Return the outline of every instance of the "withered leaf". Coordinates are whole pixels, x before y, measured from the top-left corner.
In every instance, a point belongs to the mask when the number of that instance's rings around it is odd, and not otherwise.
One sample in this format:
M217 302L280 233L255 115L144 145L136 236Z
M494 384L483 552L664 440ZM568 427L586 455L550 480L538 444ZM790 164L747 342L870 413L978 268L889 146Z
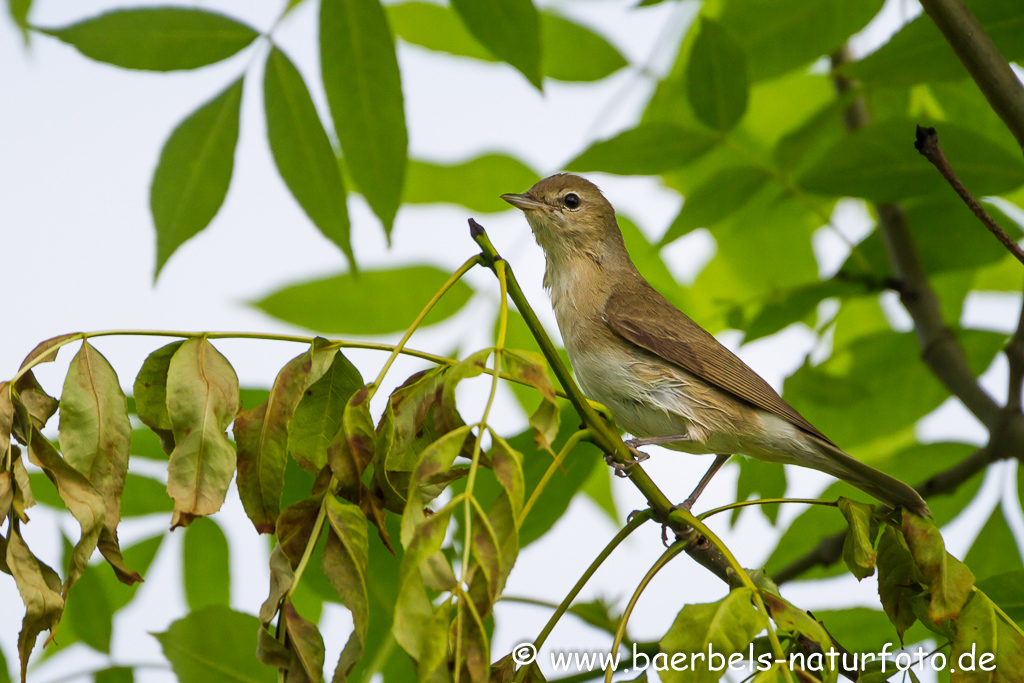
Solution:
M39 384L32 371L28 371L16 381L13 387L19 398L26 408L33 422L38 428L42 429L57 410L58 406L58 401L46 393Z
M325 502L329 530L322 560L323 571L353 616L353 631L341 653L333 678L334 683L343 683L354 666L363 655L369 620L369 604L366 585L366 577L368 570L368 549L367 520L358 507L344 503L330 495Z
M904 510L902 522L902 530L909 550L918 568L928 584L930 593L928 616L937 625L948 618L956 618L971 593L974 582L974 575L967 566L946 552L943 540L938 530L931 521Z
M276 523L278 542L283 553L288 559L292 569L296 568L311 538L312 533L323 502L324 494L320 494L296 502L284 509L281 513Z
M287 630L289 642L297 656L306 675L314 683L319 683L323 678L323 669L325 657L323 640L315 624L300 616L290 601L286 601L284 611L285 622Z
M11 529L7 543L5 558L7 567L14 578L26 610L18 643L21 666L21 681L26 680L28 662L38 634L44 630L52 631L60 620L65 601L61 591L61 581L54 571L35 557L25 543L17 529Z
M554 387L549 375L547 365L542 355L536 352L506 349L501 353L502 363L510 375L536 388L542 396L542 400L536 411L530 417L530 425L535 429L535 441L540 448L548 448L557 436L559 429L561 416Z
M290 589L294 580L294 576L290 562L281 549L281 545L276 545L270 557L270 588L268 597L260 608L259 619L263 626L268 626L278 612L281 601Z
M25 510L35 505L36 501L33 495L30 478L21 455L21 450L16 446L12 446L12 465L11 474L13 482L13 509L23 523L28 521Z
M69 333L54 337L39 343L24 359L19 369L22 369L30 365L34 366L42 363L55 361L57 354L60 347L76 338L81 337L83 333Z
M874 549L874 539L877 535L877 526L872 518L873 506L856 502L844 497L839 497L839 507L849 526L849 530L844 541L843 554L844 559L851 573L859 580L869 577L873 574L876 561L876 553Z
M116 373L105 358L85 340L71 362L62 392L59 431L59 440L65 460L89 480L103 499L106 511L100 542L100 549L122 581L130 584L141 580L138 574L125 568L117 537L117 527L120 521L121 499L128 467L131 433L126 398L120 387Z
M883 529L877 552L878 586L879 595L884 611L896 629L901 640L906 631L916 620L912 604L914 597L922 592L918 582L913 559L901 535L893 528L887 525Z
M176 501L170 527L187 526L194 517L212 514L220 509L235 469L236 453L225 432L238 411L238 379L231 365L205 338L185 340L171 358L166 383L167 406L175 442L168 464L168 494Z
M280 513L280 504L288 453L287 449L289 424L306 389L322 375L330 358L311 349L288 362L278 374L266 403L241 413L235 418L233 430L238 449L238 489L246 512L259 533L273 533L275 520Z
M47 475L56 485L60 496L81 527L81 536L74 548L62 590L64 596L85 569L104 528L106 513L104 499L88 479L64 460L50 442L37 428L32 427L29 449L30 460L45 471Z
M10 441L14 420L14 407L11 392L11 388L8 382L0 382L0 456L6 455L11 445Z

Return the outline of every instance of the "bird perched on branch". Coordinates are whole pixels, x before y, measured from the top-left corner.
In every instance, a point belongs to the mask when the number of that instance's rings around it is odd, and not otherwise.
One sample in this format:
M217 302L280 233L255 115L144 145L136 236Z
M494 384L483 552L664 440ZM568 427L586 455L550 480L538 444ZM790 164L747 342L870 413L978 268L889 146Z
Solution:
M715 454L715 462L683 505L689 509L710 480L730 455L738 453L771 462L795 464L825 472L892 506L903 506L918 514L928 515L927 505L913 488L849 456L788 404L764 379L656 291L638 272L626 250L613 207L592 182L573 174L557 174L540 181L524 194L503 194L502 198L523 211L546 258L544 285L548 290L565 347L583 392L608 407L617 423L636 438L628 444L634 447L653 444L693 454Z

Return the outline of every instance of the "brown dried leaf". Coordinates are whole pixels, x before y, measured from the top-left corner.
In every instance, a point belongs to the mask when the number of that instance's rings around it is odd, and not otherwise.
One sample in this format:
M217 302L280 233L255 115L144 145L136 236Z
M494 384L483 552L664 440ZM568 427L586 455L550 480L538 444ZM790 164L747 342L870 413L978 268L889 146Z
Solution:
M32 421L41 430L58 409L58 401L46 393L39 384L31 370L21 376L13 386L20 400L25 406Z
M13 503L14 495L14 485L13 478L10 472L6 471L0 471L0 519L5 519L9 513Z
M281 549L281 545L276 545L270 557L270 588L268 597L261 607L259 614L260 622L265 626L271 623L274 617L278 612L281 601L291 587L294 580L294 576L290 562Z
M68 333L51 338L40 343L25 357L19 369L22 369L30 365L36 365L47 362L51 362L55 360L60 346L72 340L73 338L80 337L82 333Z
M220 509L235 469L236 453L225 432L238 411L238 379L231 365L205 338L185 340L171 358L167 376L167 405L175 442L168 464L168 493L176 503L170 527L187 526L194 517L212 514Z
M32 492L30 478L21 456L21 450L16 446L12 446L12 466L11 473L14 491L13 500L13 509L23 523L28 521L25 510L35 505L36 502Z
M14 422L14 407L11 392L11 388L8 382L0 382L0 456L3 456L7 453L11 446L10 440Z

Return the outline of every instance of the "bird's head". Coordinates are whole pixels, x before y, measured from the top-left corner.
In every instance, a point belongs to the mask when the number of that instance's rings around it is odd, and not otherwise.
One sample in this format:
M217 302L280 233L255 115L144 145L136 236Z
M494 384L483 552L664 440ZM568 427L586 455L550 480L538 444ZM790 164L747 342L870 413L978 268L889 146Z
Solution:
M561 262L578 255L585 255L600 262L610 254L622 248L622 237L616 221L614 209L595 184L575 174L560 173L541 180L523 194L502 194L503 199L523 211L539 244L544 250L549 261Z

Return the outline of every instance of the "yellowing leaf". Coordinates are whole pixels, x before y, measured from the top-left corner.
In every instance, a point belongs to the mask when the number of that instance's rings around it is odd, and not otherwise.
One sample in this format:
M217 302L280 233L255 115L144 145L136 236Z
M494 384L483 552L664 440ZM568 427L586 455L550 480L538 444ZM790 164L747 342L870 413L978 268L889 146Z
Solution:
M185 340L170 360L167 378L167 407L176 444L168 462L168 494L176 501L171 526L187 526L193 518L211 514L219 510L235 470L236 454L225 433L234 418L238 408L238 381L231 364L204 338Z

